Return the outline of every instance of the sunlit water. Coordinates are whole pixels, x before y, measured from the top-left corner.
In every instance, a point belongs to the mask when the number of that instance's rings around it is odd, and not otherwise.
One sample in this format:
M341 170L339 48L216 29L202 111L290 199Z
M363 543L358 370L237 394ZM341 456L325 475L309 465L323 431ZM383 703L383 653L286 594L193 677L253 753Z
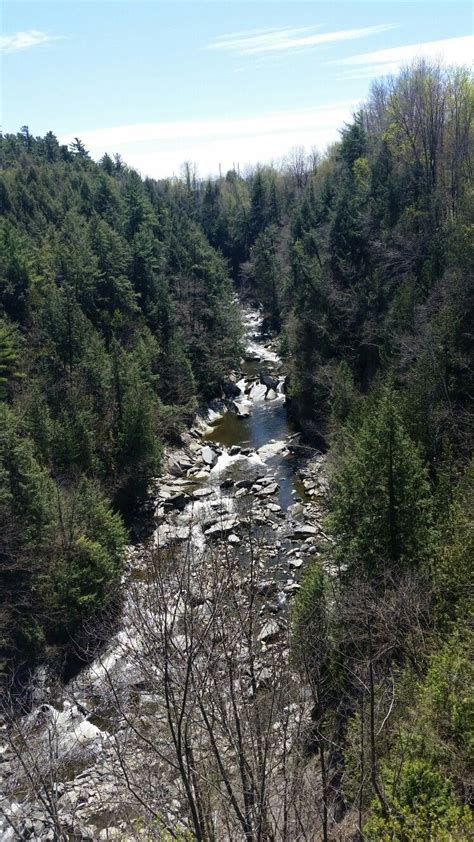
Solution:
M248 357L243 364L243 378L238 384L241 389L241 396L237 400L250 408L250 417L240 418L235 412L227 410L221 418L213 424L212 431L207 434L206 439L228 449L235 445L258 451L270 472L274 475L279 485L278 502L285 511L300 493L295 477L292 458L286 446L295 431L287 417L283 387L284 374L278 356L265 337L260 334L260 315L254 311L245 314L244 323L247 327L246 348ZM278 392L271 391L265 400L265 388L258 380L260 369L280 380ZM260 356L260 360L251 359L254 355ZM246 396L245 392L251 384L250 392Z

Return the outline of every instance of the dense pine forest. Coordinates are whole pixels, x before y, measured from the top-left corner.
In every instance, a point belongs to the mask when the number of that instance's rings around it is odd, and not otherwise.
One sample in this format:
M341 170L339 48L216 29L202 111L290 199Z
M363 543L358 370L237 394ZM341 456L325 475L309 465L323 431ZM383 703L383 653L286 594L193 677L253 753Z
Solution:
M1 620L8 659L16 652L35 654L51 643L65 641L89 615L109 601L119 580L125 537L124 520L129 522L144 497L150 479L158 474L163 441L172 440L195 412L199 401L217 395L221 379L239 359L239 324L227 264L208 241L200 226L189 185L145 182L117 158L93 163L79 139L71 150L59 146L53 133L34 139L26 127L18 135L1 138L2 182L1 315L0 330L2 407L2 590L5 596Z
M472 423L474 294L472 268L472 81L469 72L418 62L394 79L374 84L370 98L324 156L294 148L283 163L203 181L187 163L180 179L144 180L116 155L94 162L79 138L67 149L52 134L35 138L27 128L1 137L0 384L1 634L4 676L54 657L109 605L119 603L124 551L166 447L177 444L199 407L222 395L222 387L242 357L240 314L235 295L262 307L265 330L274 335L286 367L286 406L306 445L324 453L329 474L327 533L332 538L305 568L290 616L291 666L312 702L302 755L314 759L321 782L321 825L297 837L253 820L254 801L235 839L262 840L312 839L417 840L468 840L472 831L474 716L472 647L473 503ZM148 838L218 839L197 809L190 837L152 835ZM337 829L350 813L352 837Z

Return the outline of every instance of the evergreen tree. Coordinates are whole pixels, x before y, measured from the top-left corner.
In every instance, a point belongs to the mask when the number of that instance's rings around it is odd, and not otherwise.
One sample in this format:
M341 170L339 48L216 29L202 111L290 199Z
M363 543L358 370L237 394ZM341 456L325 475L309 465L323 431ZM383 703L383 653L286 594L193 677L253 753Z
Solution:
M5 321L0 320L0 399L4 399L8 393L8 387L12 380L19 376L19 354L17 346L17 339L12 325Z
M253 242L266 226L268 220L267 209L266 186L262 172L259 168L255 174L252 184L251 201L249 220L249 236L250 242Z
M337 555L343 566L363 568L371 575L382 574L385 568L396 570L413 567L429 557L432 546L431 519L431 501L427 473L420 458L417 448L404 429L393 390L388 387L376 403L371 402L359 429L349 431L341 464L333 479L331 524L337 540Z
M255 284L255 290L258 300L262 303L265 312L269 318L272 329L276 330L280 329L281 288L282 284L281 279L282 271L276 253L277 232L274 226L266 228L258 237L251 250L252 271Z

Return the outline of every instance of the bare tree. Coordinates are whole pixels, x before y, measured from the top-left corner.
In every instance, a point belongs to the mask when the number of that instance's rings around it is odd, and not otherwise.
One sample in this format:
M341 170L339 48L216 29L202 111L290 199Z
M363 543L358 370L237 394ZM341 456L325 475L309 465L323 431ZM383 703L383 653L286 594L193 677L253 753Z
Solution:
M355 805L358 813L359 837L363 838L362 829L368 794L373 794L379 802L382 814L388 815L392 809L384 789L380 773L379 757L384 753L391 718L396 710L396 672L408 661L416 673L422 675L423 665L421 653L426 650L424 640L431 623L429 588L423 578L414 572L398 576L389 574L377 582L365 579L351 580L350 586L335 591L336 612L343 632L339 640L338 647L347 677L348 711L358 714L360 728L356 741L359 758L358 771L354 776L359 778Z
M186 807L186 818L195 837L200 840L242 839L251 841L316 839L320 828L320 805L317 798L308 802L307 793L310 780L302 751L303 726L309 711L305 697L289 666L286 624L274 619L260 620L262 580L251 533L245 562L222 543L197 563L190 545L178 564L174 555L158 550L149 556L146 587L139 583L131 600L131 626L122 654L137 673L149 699L155 700L151 713L130 704L130 693L104 659L104 671L120 724L115 741L115 749L130 792L148 815L156 819L164 814L155 779L145 780L143 769L166 769L178 787Z
M66 821L59 802L63 791L62 781L68 767L76 762L77 751L81 744L81 729L84 733L84 721L82 716L75 717L75 711L71 706L62 714L49 704L42 704L31 711L28 702L21 704L17 696L5 697L1 710L2 732L5 738L5 753L3 759L8 761L8 766L4 766L5 783L1 813L4 817L4 830L9 829L16 839L25 839L33 831L44 839L62 841L70 838L74 823L74 811L69 811ZM62 727L61 718L68 718L69 730Z
M308 177L308 165L305 150L303 146L294 146L289 151L285 159L285 166L287 171L294 181L298 189L302 189L306 184Z

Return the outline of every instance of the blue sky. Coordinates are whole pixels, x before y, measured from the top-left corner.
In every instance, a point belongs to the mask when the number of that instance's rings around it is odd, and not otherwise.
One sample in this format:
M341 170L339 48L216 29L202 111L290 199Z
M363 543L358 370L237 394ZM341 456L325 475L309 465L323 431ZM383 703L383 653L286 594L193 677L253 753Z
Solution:
M467 63L472 56L472 4L467 2L427 0L360 2L293 2L289 0L235 2L228 0L162 2L158 0L62 0L58 2L4 0L0 40L2 72L2 130L15 132L25 123L36 136L52 129L64 143L76 135L82 138L93 156L117 152L145 175L163 176L178 172L183 160L196 162L201 176L216 171L220 162L224 170L238 162L241 166L280 159L291 146L301 145L323 149L338 136L338 129L367 94L372 78L396 71L399 66L418 55L439 56L452 63Z

